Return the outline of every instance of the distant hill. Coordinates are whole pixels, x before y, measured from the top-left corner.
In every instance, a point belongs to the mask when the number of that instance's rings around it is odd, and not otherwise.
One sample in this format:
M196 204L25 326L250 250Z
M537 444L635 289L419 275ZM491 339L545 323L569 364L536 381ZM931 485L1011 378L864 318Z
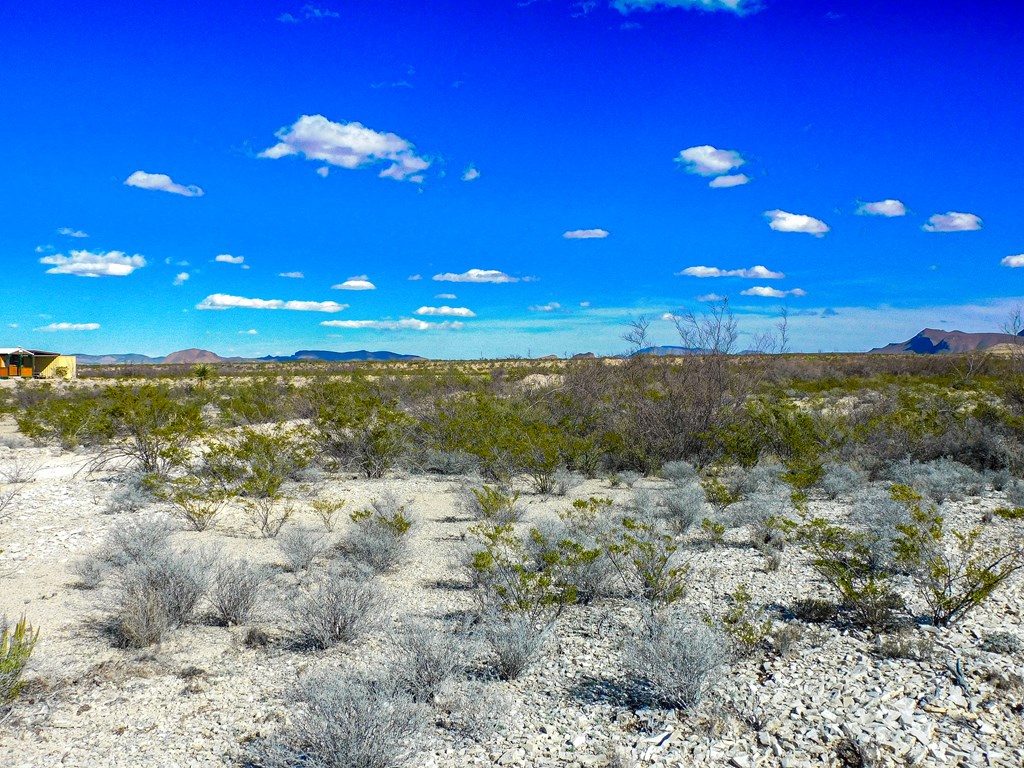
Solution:
M891 343L885 346L869 350L869 353L884 354L926 354L959 353L986 350L999 345L1024 345L1024 332L1020 335L1001 333L967 333L959 331L946 331L934 329L925 329L907 341Z
M682 356L698 354L705 354L707 350L696 348L690 348L678 346L656 346L652 347L642 348L633 353L638 355L643 354L647 354L659 356Z
M398 354L388 351L372 351L362 350L346 352L339 352L324 350L301 350L289 356L268 356L260 358L222 357L211 351L193 348L174 352L164 357L155 357L134 353L94 355L76 354L78 365L140 365L163 364L227 363L244 362L343 361L369 361L414 360L426 359L419 356Z

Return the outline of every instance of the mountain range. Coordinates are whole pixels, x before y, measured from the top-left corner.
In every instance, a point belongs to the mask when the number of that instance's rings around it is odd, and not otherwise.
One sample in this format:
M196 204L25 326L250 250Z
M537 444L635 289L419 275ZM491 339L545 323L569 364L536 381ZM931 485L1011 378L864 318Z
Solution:
M267 356L259 358L223 357L207 350L193 348L175 352L163 357L153 357L135 353L94 355L76 354L78 365L127 365L222 363L262 362L325 361L353 361L416 360L425 359L419 356L398 354L388 351L372 351L362 350L343 352L324 350L300 350L290 356Z
M985 350L990 350L1001 345L1020 345L1024 348L1024 331L1017 335L1005 333L967 333L959 331L946 331L926 328L907 341L891 343L883 347L871 349L868 353L887 354L926 354L961 353Z

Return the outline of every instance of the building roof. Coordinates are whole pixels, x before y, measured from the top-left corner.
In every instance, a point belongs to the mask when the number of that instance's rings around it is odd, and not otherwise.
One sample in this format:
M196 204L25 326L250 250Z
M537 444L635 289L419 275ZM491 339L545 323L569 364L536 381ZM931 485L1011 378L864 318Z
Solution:
M17 354L39 356L49 356L56 357L60 356L60 353L54 352L50 352L39 350L30 350L19 347L11 347L9 348L0 348L0 354L5 355Z

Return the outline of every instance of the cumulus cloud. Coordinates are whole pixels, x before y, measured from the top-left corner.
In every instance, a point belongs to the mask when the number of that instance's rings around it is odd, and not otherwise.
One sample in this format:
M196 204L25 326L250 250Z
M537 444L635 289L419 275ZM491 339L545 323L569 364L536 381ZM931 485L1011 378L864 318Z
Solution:
M590 301L581 301L578 305L582 308L588 308L592 305Z
M214 261L216 262L234 264L244 264L244 256L236 256L228 254L220 254L215 256Z
M47 274L68 274L87 277L116 276L126 276L147 264L145 258L138 254L129 256L120 251L100 252L95 253L84 250L72 250L70 256L59 254L42 257L40 263L53 266L46 270Z
M1013 268L1024 267L1024 254L1020 254L1018 255L1006 256L1000 261L1001 265Z
M367 290L375 290L376 286L368 280L367 275L357 275L349 278L342 283L333 285L331 289L342 290L360 291Z
M548 304L542 305L533 305L528 307L529 311L546 312L553 312L561 309L561 305L557 302L549 302Z
M751 180L746 174L733 174L731 175L725 175L714 178L709 182L709 187L714 188L728 188L746 184Z
M258 335L258 330L254 329L250 329L237 332L241 335Z
M700 266L688 267L674 274L681 276L688 276L700 278L735 277L761 279L781 279L785 277L784 273L772 271L762 265L756 265L750 268L725 270L716 267Z
M660 320L672 322L683 319L683 317L670 312L665 312L660 316Z
M57 234L77 238L86 238L90 236L83 231L66 227L62 227L57 230Z
M39 245L34 248L36 253L43 253L52 252L54 249L52 245Z
M480 173L478 169L471 165L464 171L461 177L462 181L471 181L476 179L480 177Z
M687 172L705 176L721 176L744 164L745 161L738 151L718 149L710 145L702 145L688 148L681 151L675 161L685 166Z
M183 185L176 183L166 174L152 174L140 170L133 173L124 181L124 185L150 190L162 191L189 197L201 197L204 193L200 187L193 185Z
M412 274L414 275L410 275L407 279L410 281L417 281L422 280L422 275L418 274Z
M279 277L289 278L296 279L304 279L304 272L296 271L289 272L279 273Z
M330 301L307 301L249 298L218 293L208 296L196 305L196 309L205 310L224 310L235 308L306 311L333 313L346 309L348 305Z
M611 5L621 13L626 14L639 10L646 11L675 8L690 9L696 9L708 11L730 11L741 15L748 12L756 11L759 6L758 0L612 0Z
M457 295L450 293L442 293L434 295L434 298L439 299L449 300L453 300L457 298Z
M378 173L379 177L416 182L423 182L423 172L430 167L431 162L415 153L413 144L393 133L378 132L357 122L334 122L321 115L303 115L292 125L280 129L275 134L280 142L258 154L261 158L276 159L292 155L301 155L310 160L325 162L330 165L350 169L381 164L387 165Z
M601 239L609 237L609 232L603 229L581 229L577 230L567 231L563 233L562 237L566 239Z
M785 232L807 233L822 238L830 229L826 223L811 216L800 214L795 214L776 209L763 213L768 218L770 228L776 231Z
M741 295L762 297L769 298L784 298L788 296L793 296L798 297L807 295L803 289L797 288L785 291L765 286L757 286L741 291Z
M457 307L443 306L437 307L423 306L415 310L414 314L424 316L446 316L467 317L471 318L477 315L471 310L464 307Z
M727 296L721 295L714 293L711 293L702 295L696 297L696 300L700 302L715 302L727 300Z
M51 323L45 326L33 329L36 331L45 332L74 331L90 331L100 329L100 324L96 323L74 323L60 322L58 323Z
M859 202L857 212L857 214L864 215L872 215L888 217L898 217L906 215L906 207L901 201L893 199L887 199L882 201L872 202Z
M972 231L982 229L983 221L976 215L969 213L954 212L950 211L945 214L933 214L922 228L927 232L943 232Z
M181 272L176 275L173 282L173 286L178 286L182 285L190 278L190 274L186 272Z
M402 319L396 320L376 321L372 320L324 321L320 323L321 326L337 328L380 330L390 331L413 330L419 331L432 330L458 330L464 327L463 323L456 321L447 321L440 323L431 323L415 319Z
M461 273L443 273L434 275L432 279L436 281L461 282L464 283L512 283L519 282L520 278L514 277L498 270L486 270L473 268Z

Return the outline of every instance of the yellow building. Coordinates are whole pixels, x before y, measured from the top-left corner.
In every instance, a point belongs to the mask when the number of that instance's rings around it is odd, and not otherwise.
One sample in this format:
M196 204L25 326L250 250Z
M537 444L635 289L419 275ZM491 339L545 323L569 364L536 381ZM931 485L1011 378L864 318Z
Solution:
M4 379L16 377L21 378L58 378L71 379L77 376L77 357L39 350L30 350L17 347L15 348L0 348L0 378Z

